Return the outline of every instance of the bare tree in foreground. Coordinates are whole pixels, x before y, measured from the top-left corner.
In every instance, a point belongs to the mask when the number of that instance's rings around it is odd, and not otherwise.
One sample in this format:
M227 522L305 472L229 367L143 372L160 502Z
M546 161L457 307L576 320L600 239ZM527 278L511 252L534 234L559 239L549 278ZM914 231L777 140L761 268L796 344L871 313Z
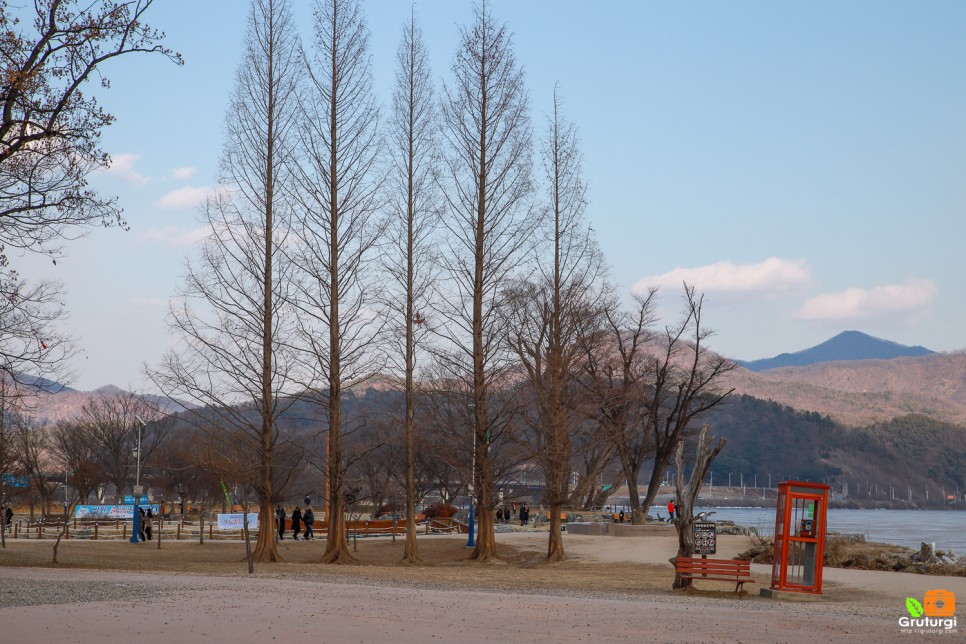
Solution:
M103 73L107 61L134 53L158 53L181 65L180 55L159 44L165 35L148 26L144 17L153 0L115 1L37 0L30 11L22 12L5 0L0 3L0 70L3 76L0 97L0 265L6 266L8 247L59 257L59 241L78 236L94 224L125 225L115 199L104 198L87 188L87 178L93 171L109 166L110 158L100 148L102 130L113 122L114 117L103 111L92 94L85 94L90 78L105 88L110 85Z
M64 364L74 351L70 338L54 329L64 316L59 285L51 282L30 283L7 266L10 248L45 255L56 261L62 254L62 242L84 235L94 224L127 227L116 199L101 196L87 186L90 173L108 167L111 160L101 148L101 133L114 119L99 106L89 80L105 89L110 85L104 74L109 60L135 53L157 53L181 65L181 56L159 44L164 37L144 21L153 0L115 1L38 0L26 8L0 0L0 217L0 370L17 379L27 373L65 380Z
M294 162L292 141L299 76L297 32L286 0L252 0L247 35L226 120L226 140L222 161L222 183L225 193L209 201L202 216L210 231L196 266L189 266L180 299L171 305L171 324L182 344L167 355L160 369L148 371L155 383L170 396L183 396L209 408L215 419L197 417L197 424L226 431L225 439L243 437L251 453L258 455L258 467L252 482L259 499L259 535L253 555L255 562L280 561L272 529L276 494L273 484L274 451L282 437L276 423L293 398L286 396L292 383L291 322L281 315L290 301L291 274L283 253L292 211L285 192Z
M523 70L517 67L507 26L498 24L485 6L476 8L474 26L463 30L453 67L453 85L447 85L442 103L443 132L448 145L445 167L444 193L448 212L443 221L448 233L442 266L449 279L449 291L441 298L449 326L439 331L444 348L440 353L441 362L455 380L470 382L472 395L474 468L472 479L478 506L478 534L472 559L485 560L495 556L496 546L493 527L495 482L492 446L510 425L506 416L510 411L509 396L497 403L493 394L496 388L509 389L510 356L501 311L503 292L526 259L534 223L530 220L527 200L531 193L531 132Z

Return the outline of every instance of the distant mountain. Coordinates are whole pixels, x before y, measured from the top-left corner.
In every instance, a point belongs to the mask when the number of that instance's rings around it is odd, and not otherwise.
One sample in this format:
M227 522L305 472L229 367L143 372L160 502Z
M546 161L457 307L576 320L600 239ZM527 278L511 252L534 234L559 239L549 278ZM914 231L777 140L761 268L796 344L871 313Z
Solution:
M920 357L885 360L830 361L807 366L772 369L755 373L739 368L728 374L727 384L738 392L764 400L772 400L799 410L815 411L851 426L862 426L910 414L920 414L945 422L966 426L966 352L936 353Z
M806 366L821 362L866 360L871 359L889 360L902 357L919 357L933 354L934 352L922 346L908 346L877 338L858 331L846 331L818 345L795 353L784 353L774 357L750 361L736 361L742 366L751 371L757 372L777 368Z
M17 377L20 382L30 388L43 392L49 393L72 392L75 390L61 383L41 377L23 374Z
M45 420L51 422L79 418L83 405L94 399L124 393L124 390L113 385L102 386L92 391L79 391L49 380L33 377L30 384L34 391L28 394L26 401L31 416L37 420ZM151 394L141 396L150 406L166 413L176 413L195 406L173 398Z

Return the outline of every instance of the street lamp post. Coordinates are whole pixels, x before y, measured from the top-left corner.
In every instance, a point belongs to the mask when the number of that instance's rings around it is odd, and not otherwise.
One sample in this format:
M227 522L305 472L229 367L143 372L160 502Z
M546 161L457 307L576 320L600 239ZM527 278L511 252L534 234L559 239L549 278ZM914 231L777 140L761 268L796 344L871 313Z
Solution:
M138 423L137 430L136 455L136 480L133 489L133 509L132 534L130 539L130 543L140 543L139 533L140 531L139 510L139 503L143 490L140 484L140 469L141 447L141 432L145 425L144 421L138 417L134 417Z
M475 548L475 518L474 495L475 471L475 429L473 432L473 442L471 454L471 469L468 490L469 495L468 540L466 546L468 548Z

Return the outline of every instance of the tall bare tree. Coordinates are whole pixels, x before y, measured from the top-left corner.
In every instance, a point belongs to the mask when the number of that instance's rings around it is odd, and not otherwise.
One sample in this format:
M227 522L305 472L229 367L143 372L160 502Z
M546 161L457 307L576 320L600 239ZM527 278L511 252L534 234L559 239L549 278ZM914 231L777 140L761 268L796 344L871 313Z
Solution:
M358 0L319 0L315 6L314 41L311 53L304 57L308 88L301 106L300 140L304 158L297 175L298 223L299 245L293 257L300 271L297 305L301 336L318 378L312 386L327 411L327 540L323 563L347 563L355 561L347 546L343 480L347 463L342 439L348 424L341 405L346 384L365 378L377 368L372 361L371 347L379 327L373 315L377 302L376 273L369 270L381 231L377 215L381 177L378 173L379 148L378 111L372 90L369 33Z
M297 33L287 0L252 0L247 33L226 120L226 138L221 165L223 194L209 201L202 217L211 230L196 265L188 267L182 294L171 306L171 324L183 345L168 354L160 368L149 371L155 383L170 394L184 396L209 407L215 419L198 416L198 425L224 431L226 441L244 436L252 453L258 455L258 467L251 480L259 500L259 525L272 526L276 493L273 484L274 451L282 438L277 420L294 398L285 396L292 391L291 319L283 316L291 300L291 272L283 252L290 226L291 206L287 191L295 161L294 129L300 76ZM256 562L280 561L272 530L261 529L253 556Z
M510 356L499 311L503 291L527 257L533 226L528 206L531 193L531 129L528 112L529 102L522 69L516 64L508 27L497 23L485 5L476 8L473 27L462 29L459 47L452 67L453 83L445 86L442 104L443 131L447 144L444 189L447 211L443 221L448 233L443 267L449 278L449 291L444 299L449 324L440 334L451 350L442 359L455 378L471 382L474 448L473 492L477 498L479 522L473 560L487 560L495 555L493 516L495 486L491 446L502 440L501 433L507 427L508 399L494 405L494 387L506 387Z
M405 401L404 418L405 438L406 537L403 560L412 564L420 561L416 536L416 466L415 381L417 343L426 333L429 288L432 278L432 237L438 218L436 115L428 52L413 10L410 20L404 27L397 55L396 81L390 125L392 169L390 188L392 215L389 235L392 251L386 255L387 271L393 283L387 298L390 337L399 348L390 354L398 370L404 373Z
M527 375L526 393L532 400L523 413L529 431L523 433L533 458L539 463L545 481L544 500L551 508L547 561L565 560L560 517L562 508L570 500L570 471L573 459L574 438L586 416L578 384L583 356L580 343L581 327L587 325L602 296L602 257L583 215L586 208L586 187L581 177L581 158L576 128L562 113L561 99L555 90L547 136L541 151L545 173L546 205L541 217L545 241L537 248L536 273L511 291L509 314L509 343Z

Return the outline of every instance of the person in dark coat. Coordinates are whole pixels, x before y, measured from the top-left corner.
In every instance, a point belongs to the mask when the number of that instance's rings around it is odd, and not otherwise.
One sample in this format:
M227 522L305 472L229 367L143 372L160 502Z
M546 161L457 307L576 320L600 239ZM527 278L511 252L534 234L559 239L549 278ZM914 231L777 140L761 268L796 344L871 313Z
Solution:
M152 540L153 526L153 511L150 507L146 513L143 519L143 529L148 541L149 540Z
M299 535L301 531L301 525L302 517L301 512L299 506L296 506L293 511L291 519L292 523L293 536L293 540L299 540Z
M314 540L314 528L313 526L315 518L311 507L308 506L303 517L303 522L305 526L304 540Z
M138 510L139 514L138 529L138 536L140 541L143 542L146 540L145 533L145 511L143 507L139 507Z
M286 514L284 509L281 505L277 505L276 510L277 529L278 539L280 541L284 539L285 524Z

